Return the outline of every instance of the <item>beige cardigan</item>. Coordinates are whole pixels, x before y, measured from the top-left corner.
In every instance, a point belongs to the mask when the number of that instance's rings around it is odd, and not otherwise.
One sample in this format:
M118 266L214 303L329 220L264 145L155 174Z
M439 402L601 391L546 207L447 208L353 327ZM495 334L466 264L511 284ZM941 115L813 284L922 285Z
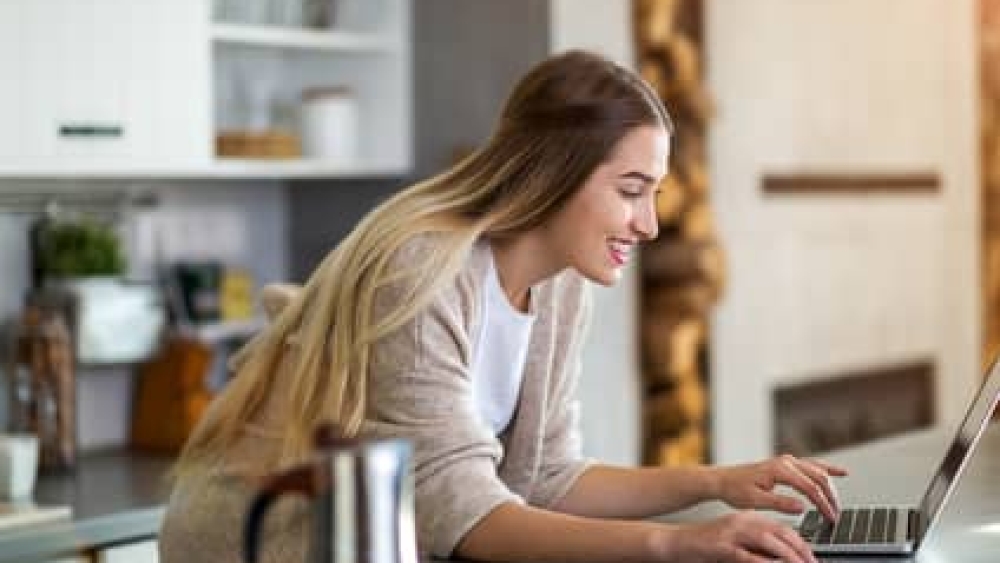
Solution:
M418 541L422 552L447 557L473 525L503 502L512 502L549 508L566 493L588 464L581 458L575 395L579 353L587 316L587 291L582 277L569 270L533 288L532 298L536 317L529 345L519 403L513 421L501 436L495 437L477 415L472 397L469 368L490 249L485 242L475 246L465 267L452 284L435 297L431 305L400 330L378 343L369 374L369 400L362 434L372 437L403 437L413 441ZM171 499L160 537L162 563L239 562L241 523L252 490L239 475L252 472L253 463L265 448L275 448L274 431L282 422L280 400L272 400L273 405L234 451L230 463L216 474L179 483ZM303 561L308 527L301 503L290 502L277 510L284 514L269 518L262 560L270 562ZM398 260L421 260L421 244L409 244ZM382 306L403 294L401 289L378 296Z

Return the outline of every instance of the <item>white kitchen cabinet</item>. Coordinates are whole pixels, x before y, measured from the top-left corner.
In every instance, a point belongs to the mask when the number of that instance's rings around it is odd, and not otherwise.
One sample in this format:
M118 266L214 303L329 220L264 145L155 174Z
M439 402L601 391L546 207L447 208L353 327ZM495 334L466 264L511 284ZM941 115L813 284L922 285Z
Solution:
M209 153L208 126L209 49L204 40L209 28L207 7L204 1L148 0L137 2L130 0L6 0L0 3L0 66L8 77L0 93L0 121L6 124L6 134L0 137L0 171L43 171L47 169L112 168L123 164L166 167L204 162Z
M156 540L146 540L148 541L135 542L103 548L96 551L94 559L94 563L158 563L159 558Z
M378 176L406 173L412 165L410 0L340 0L335 27L320 29L213 20L211 0L3 0L0 4L0 67L6 70L5 88L0 89L0 121L8 126L0 141L0 177L217 178ZM355 163L302 159L280 160L216 159L215 136L222 129L250 129L274 125L298 129L297 110L303 89L315 86L347 86L355 95L358 111L358 157Z

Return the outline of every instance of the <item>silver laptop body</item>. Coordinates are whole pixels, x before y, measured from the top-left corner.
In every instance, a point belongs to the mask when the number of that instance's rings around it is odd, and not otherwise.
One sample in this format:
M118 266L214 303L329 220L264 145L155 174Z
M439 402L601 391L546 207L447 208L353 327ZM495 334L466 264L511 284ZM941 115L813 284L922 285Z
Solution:
M798 531L812 546L816 554L895 554L906 555L915 552L932 529L993 414L1000 396L1000 362L995 360L989 374L969 408L961 425L928 487L918 507L849 507L841 510L840 520L834 525L824 520L816 510L810 510L799 523Z

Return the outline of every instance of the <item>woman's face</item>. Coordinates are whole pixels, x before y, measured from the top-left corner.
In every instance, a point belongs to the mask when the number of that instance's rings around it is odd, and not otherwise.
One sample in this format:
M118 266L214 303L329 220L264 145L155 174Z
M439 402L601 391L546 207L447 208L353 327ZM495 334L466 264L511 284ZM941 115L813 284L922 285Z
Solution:
M666 173L669 149L669 136L661 127L643 126L630 131L618 144L608 160L599 165L584 184L568 201L566 206L554 215L546 229L552 247L566 267L571 267L590 280L608 287L620 279L623 268L631 257L639 242L655 238L658 232L655 202L659 184Z

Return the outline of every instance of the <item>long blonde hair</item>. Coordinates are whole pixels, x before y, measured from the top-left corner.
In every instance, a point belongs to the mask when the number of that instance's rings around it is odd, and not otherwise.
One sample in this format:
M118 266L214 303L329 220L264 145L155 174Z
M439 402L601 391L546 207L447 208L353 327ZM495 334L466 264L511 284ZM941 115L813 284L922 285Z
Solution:
M481 237L503 238L543 225L584 182L630 130L650 124L672 133L671 119L651 88L633 73L597 55L572 50L537 64L513 89L488 144L445 172L401 191L368 214L322 262L294 301L274 320L273 325L239 352L246 359L197 427L182 453L176 472L218 459L256 416L279 384L287 389L289 419L283 431L281 454L277 459L261 460L261 469L271 469L301 460L308 454L312 429L329 420L351 435L357 433L364 419L367 377L373 344L411 320L460 270L473 244ZM388 266L403 245L422 234L434 236L426 256L401 271ZM385 315L373 319L372 306L381 290L396 284L408 288L408 295L392 304ZM289 339L294 339L294 354L287 356Z

